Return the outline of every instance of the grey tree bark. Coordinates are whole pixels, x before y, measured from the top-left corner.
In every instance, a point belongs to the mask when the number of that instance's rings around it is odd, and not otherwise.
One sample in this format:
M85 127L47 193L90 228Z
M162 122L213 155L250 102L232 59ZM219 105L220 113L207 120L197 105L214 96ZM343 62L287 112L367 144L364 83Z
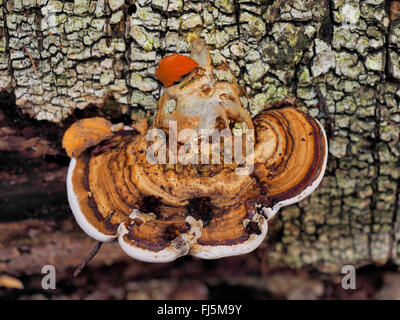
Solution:
M15 105L2 102L0 151L5 162L1 168L0 225L0 271L33 272L43 263L30 258L39 255L55 259L66 268L77 261L73 259L91 246L70 218L65 193L64 182L67 162L59 145L63 130L71 120L71 112L98 105L100 114L110 114L117 110L120 117L127 119L141 113L152 116L162 87L147 74L154 72L158 61L170 52L188 53L188 40L194 35L201 35L212 48L212 56L215 64L226 61L237 76L248 97L244 103L254 116L266 105L289 96L296 96L304 109L321 121L329 133L329 158L327 172L322 184L312 196L299 204L283 209L271 224L265 245L257 251L268 267L312 268L324 272L338 272L346 263L358 266L370 264L400 263L399 193L400 177L400 26L398 1L370 0L220 0L213 1L165 0L79 0L71 1L37 0L0 0L0 87L15 96ZM124 259L116 247L102 256L98 263L109 261L111 251L116 259ZM25 119L14 120L18 111L25 115Z

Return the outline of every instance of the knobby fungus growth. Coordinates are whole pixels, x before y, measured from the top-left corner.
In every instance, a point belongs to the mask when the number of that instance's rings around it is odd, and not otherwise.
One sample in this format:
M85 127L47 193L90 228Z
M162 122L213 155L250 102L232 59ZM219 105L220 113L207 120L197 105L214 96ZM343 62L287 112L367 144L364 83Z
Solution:
M67 181L69 203L79 225L91 237L102 242L118 239L121 248L130 256L136 259L149 262L168 262L187 254L206 259L211 259L248 253L258 247L267 234L268 221L281 207L298 202L312 193L322 180L327 160L327 144L325 132L319 122L297 108L295 100L287 100L268 107L252 119L240 102L241 91L233 74L226 65L213 66L205 43L201 38L192 41L191 60L183 59L191 67L186 71L178 70L179 77L171 76L177 57L172 58L174 65L163 62L162 68L169 71L167 79L164 72L161 76L166 86L158 103L158 111L147 133L126 127L113 127L103 120L81 120L67 131L65 146L68 154L72 156ZM232 135L223 136L224 143L230 140L232 146L241 141L240 157L232 157L237 151L214 149L221 143L207 136L206 141L212 140L211 147L200 152L191 152L204 142L204 130L230 131ZM230 156L231 161L209 161L215 150L218 155ZM163 133L150 146L148 132L153 130ZM149 150L152 145L152 154L158 159L165 155L165 162L153 162L148 160ZM255 145L243 157L243 150L249 141ZM253 129L253 140L244 139L245 133ZM171 123L175 123L177 132L171 133ZM73 144L70 138L72 130L76 138ZM100 128L96 131L92 126L97 121ZM190 72L182 79L178 79L185 72ZM191 136L189 132L194 132L199 135Z

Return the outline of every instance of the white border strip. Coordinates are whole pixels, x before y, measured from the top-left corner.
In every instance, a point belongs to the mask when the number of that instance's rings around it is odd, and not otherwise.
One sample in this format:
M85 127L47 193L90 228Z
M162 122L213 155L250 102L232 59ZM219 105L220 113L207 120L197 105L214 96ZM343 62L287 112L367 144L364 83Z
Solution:
M165 248L159 251L154 251L143 248L130 244L124 240L124 236L129 233L129 232L125 226L125 222L120 224L118 231L119 236L118 239L120 245L123 251L129 256L137 260L153 263L165 263L170 262L175 260L179 257L187 254L189 250L189 246L183 250L177 249L170 244Z
M244 242L238 244L232 245L219 245L215 246L205 245L196 244L191 247L190 254L193 256L204 259L216 259L224 257L231 256L240 255L248 253L256 249L264 240L268 230L268 224L267 219L263 218L262 217L263 221L259 223L261 231L261 235L251 234L249 239Z
M78 198L73 189L73 184L72 180L73 174L76 164L76 158L71 158L71 159L68 171L67 180L67 187L68 199L70 207L78 224L86 234L95 239L102 242L108 242L116 239L117 235L107 235L101 232L91 224L87 220L85 216L82 212L79 203Z

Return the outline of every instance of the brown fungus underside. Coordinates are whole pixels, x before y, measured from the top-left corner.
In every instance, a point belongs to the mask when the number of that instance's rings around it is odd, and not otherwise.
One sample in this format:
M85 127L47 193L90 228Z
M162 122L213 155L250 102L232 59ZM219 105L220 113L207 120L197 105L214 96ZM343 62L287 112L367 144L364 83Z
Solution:
M248 174L237 174L237 169L244 165L238 162L215 164L151 164L145 156L149 146L145 133L141 134L135 130L117 133L97 146L90 148L72 160L68 180L68 190L71 207L80 226L91 236L100 241L109 241L118 237L123 250L136 259L154 262L167 262L187 253L204 258L215 258L249 252L259 246L267 231L267 220L283 206L299 201L311 193L319 184L325 169L327 148L324 130L316 120L296 108L293 102L285 101L270 107L252 119L239 100L241 92L232 73L225 65L215 70L211 63L209 53L202 39L193 41L191 58L199 65L180 82L165 89L158 105L158 111L150 129L161 129L166 135L166 153L168 154L170 140L177 140L169 131L171 121L175 121L177 126L177 137L183 129L192 129L198 132L202 129L232 129L236 123L254 131L254 170ZM228 82L217 78L218 72L229 73ZM188 141L178 141L178 149Z

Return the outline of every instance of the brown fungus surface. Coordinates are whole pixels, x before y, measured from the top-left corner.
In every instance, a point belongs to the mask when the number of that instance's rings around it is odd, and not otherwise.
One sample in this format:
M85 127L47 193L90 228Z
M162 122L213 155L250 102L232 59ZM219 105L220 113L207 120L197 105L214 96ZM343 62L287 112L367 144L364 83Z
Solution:
M231 71L224 64L216 69L212 66L208 50L202 39L193 40L191 57L199 65L178 83L165 89L159 101L158 111L148 132L139 133L135 130L122 134L114 133L112 137L85 151L71 161L68 178L68 194L71 207L79 225L92 237L100 241L109 241L117 238L123 250L136 259L152 262L169 262L186 253L209 259L232 255L243 254L255 249L263 240L267 232L267 221L283 206L298 202L310 194L319 184L325 170L327 155L327 146L324 129L315 119L296 108L295 102L285 101L270 107L252 119L239 100L241 92ZM227 129L232 135L214 140L209 136L203 137L206 132L220 132ZM235 146L240 141L238 158L234 149L226 154L222 141L231 143ZM199 147L202 141L211 142L210 148L198 153L190 153L192 147ZM158 138L149 141L150 132L157 132ZM154 156L151 162L148 157L150 148ZM214 155L223 160L218 163L214 162ZM188 133L188 129L197 134L194 138ZM173 162L175 150L179 161ZM226 161L226 155L231 156L234 161ZM171 131L171 124L176 126L176 132ZM248 153L246 148L254 142ZM166 162L154 161L154 157Z

